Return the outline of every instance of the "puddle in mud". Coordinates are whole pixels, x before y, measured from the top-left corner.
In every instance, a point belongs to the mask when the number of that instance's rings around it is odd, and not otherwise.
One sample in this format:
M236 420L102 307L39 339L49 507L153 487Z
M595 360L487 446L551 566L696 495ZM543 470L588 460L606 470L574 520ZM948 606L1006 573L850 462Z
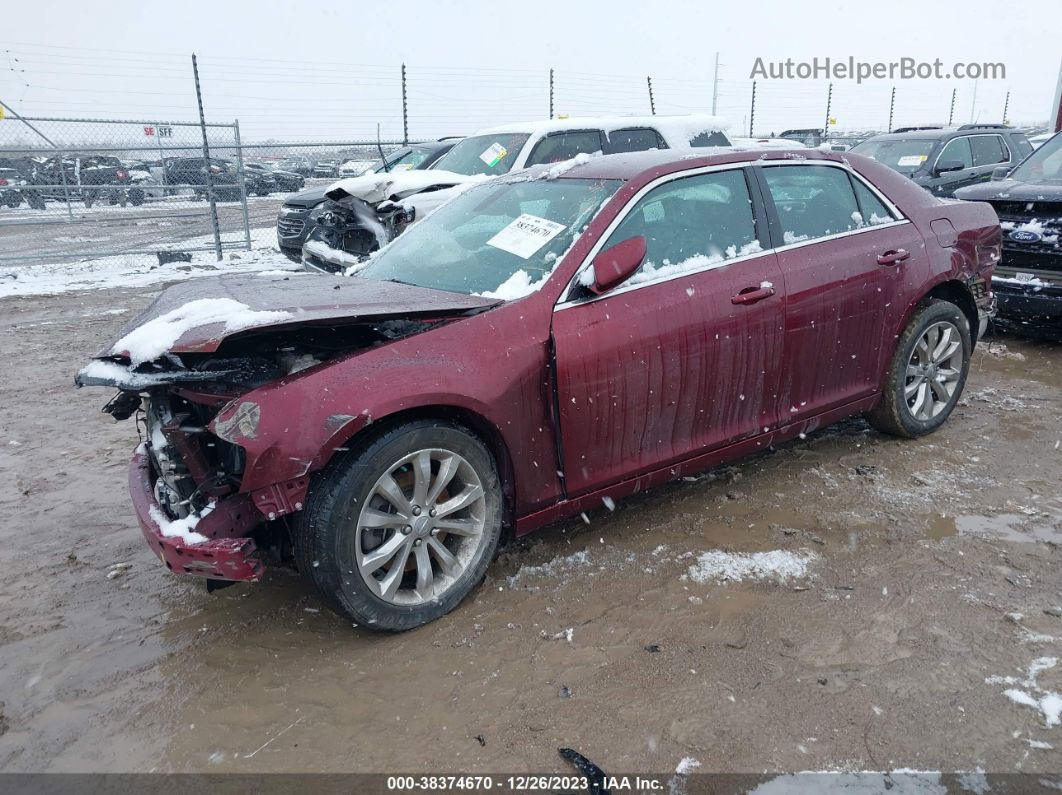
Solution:
M1062 544L1062 529L1043 524L1042 520L1021 514L1006 513L993 516L963 515L955 517L947 515L935 515L930 520L926 532L933 540L958 535L985 535L998 537L1003 540L1026 543L1038 541Z

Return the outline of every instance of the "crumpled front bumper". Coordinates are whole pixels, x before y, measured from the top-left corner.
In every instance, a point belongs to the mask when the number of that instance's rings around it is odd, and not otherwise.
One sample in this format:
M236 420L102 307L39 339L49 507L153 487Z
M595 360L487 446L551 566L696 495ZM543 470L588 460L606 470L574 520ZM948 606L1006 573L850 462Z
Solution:
M245 535L264 520L248 495L238 494L219 501L211 512L200 520L195 531L207 536L209 540L198 544L189 545L182 538L165 536L156 517L164 515L154 495L149 455L140 448L132 457L129 470L129 490L141 529L150 548L172 572L218 580L239 581L259 581L267 568L259 557L254 541Z

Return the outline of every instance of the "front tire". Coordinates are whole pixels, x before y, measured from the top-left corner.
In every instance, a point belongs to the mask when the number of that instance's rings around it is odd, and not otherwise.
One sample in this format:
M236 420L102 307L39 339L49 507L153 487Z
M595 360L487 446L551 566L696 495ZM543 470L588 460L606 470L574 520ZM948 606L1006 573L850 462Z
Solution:
M925 435L938 429L949 417L960 397L968 374L972 348L969 323L963 312L954 304L941 300L934 300L916 311L899 339L885 379L881 401L868 415L869 423L879 431L898 436L912 438Z
M501 534L503 498L495 461L483 443L465 428L445 421L419 420L392 428L334 461L315 482L293 533L296 563L333 609L363 626L382 631L404 631L439 618L454 609L482 580L497 548Z

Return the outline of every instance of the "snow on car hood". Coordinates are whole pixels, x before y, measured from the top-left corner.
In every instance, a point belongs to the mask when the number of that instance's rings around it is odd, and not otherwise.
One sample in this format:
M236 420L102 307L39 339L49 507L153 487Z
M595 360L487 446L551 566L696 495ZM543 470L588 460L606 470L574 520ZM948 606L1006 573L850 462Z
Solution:
M372 205L392 197L402 198L406 195L429 188L446 187L489 179L486 175L467 175L441 170L427 169L423 170L406 170L367 174L340 180L335 183L325 192L328 199L339 200L352 196L363 200Z
M484 309L499 303L497 299L448 292L399 283L307 274L290 277L228 276L201 279L167 288L147 309L129 323L98 353L96 358L127 357L135 362L153 359L165 353L215 352L224 340L236 334L268 328L292 327L307 324L347 323L367 319L437 317Z

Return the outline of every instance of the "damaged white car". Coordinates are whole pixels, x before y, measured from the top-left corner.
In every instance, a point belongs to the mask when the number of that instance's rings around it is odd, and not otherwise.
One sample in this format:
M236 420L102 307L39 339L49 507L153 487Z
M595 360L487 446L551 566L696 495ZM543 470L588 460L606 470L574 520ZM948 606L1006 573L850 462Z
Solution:
M632 116L575 118L513 124L484 130L459 142L429 169L373 173L338 181L326 193L328 203L305 241L302 260L309 269L337 272L357 263L401 233L408 226L477 182L530 166L568 161L580 155L611 154L659 149L702 149L706 147L731 147L723 119L712 115L695 114L676 116Z

